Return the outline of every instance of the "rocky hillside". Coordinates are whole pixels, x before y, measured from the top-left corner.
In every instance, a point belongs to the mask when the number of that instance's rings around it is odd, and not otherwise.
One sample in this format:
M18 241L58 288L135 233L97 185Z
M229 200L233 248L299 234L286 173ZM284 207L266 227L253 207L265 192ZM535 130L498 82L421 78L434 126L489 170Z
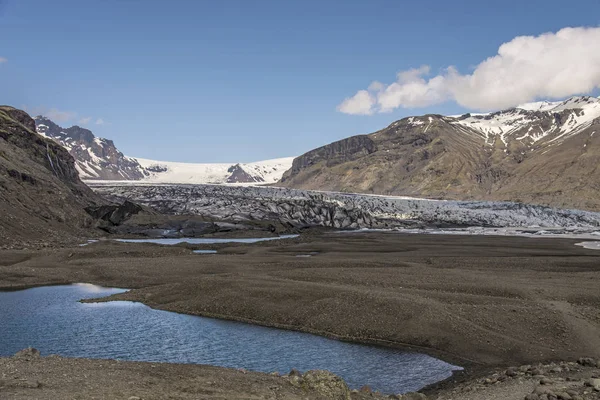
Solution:
M402 119L375 133L351 137L316 149L294 159L292 168L285 173L280 184L287 187L326 190L467 200L505 200L600 211L600 172L600 99L589 97L576 97L562 102L546 102L527 104L513 109L487 114L467 114L460 116L427 115Z
M35 119L38 133L55 141L67 149L76 161L75 165L81 179L88 180L143 181L158 183L227 184L247 184L274 183L280 180L284 172L290 168L294 157L292 157L249 163L185 163L160 161L129 157L118 150L112 140L96 137L90 130L76 126L68 128L62 128L48 118L38 115Z
M41 245L46 243L73 239L94 223L91 218L83 208L103 203L99 197L80 181L74 160L64 148L56 143L37 134L34 120L24 112L8 106L0 106L0 247L19 245L30 243Z
M62 128L46 117L36 116L35 123L39 134L55 141L67 149L76 161L76 167L80 177L84 179L117 180L139 180L150 174L134 159L126 156L117 149L112 140L96 137L90 130L76 126L68 128Z

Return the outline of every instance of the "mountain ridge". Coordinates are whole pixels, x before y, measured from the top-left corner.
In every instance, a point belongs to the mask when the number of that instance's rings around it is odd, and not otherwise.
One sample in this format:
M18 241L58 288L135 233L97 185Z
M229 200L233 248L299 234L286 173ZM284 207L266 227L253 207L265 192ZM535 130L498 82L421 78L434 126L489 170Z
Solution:
M291 165L293 157L282 158L248 163L187 163L151 160L147 159L127 156L118 150L112 140L96 137L91 130L76 125L69 128L62 128L45 116L36 116L35 120L37 133L55 141L64 147L75 159L77 169L81 178L85 180L118 181L139 181L159 183L179 183L183 184L196 183L229 184L268 184L277 182L283 174Z
M79 127L48 129L48 119L37 118L37 131L51 137L70 151L83 178L90 180L122 180L146 183L197 184L269 184L301 189L394 195L456 200L498 200L524 202L560 207L600 210L600 200L596 200L600 182L595 172L600 161L600 152L596 128L600 123L600 98L582 96L554 102L544 101L524 104L510 109L483 114L471 113L454 116L431 114L403 118L374 133L349 137L312 150L300 156L250 163L196 164L158 161L124 156L110 140L95 137L91 131Z
M531 104L516 108L485 114L464 114L460 116L445 116L433 114L403 118L374 133L354 136L312 150L296 158L291 169L284 174L280 185L291 188L396 195L461 200L498 200L528 202L559 207L600 210L600 202L597 195L600 189L600 174L595 173L600 162L600 141L595 133L600 130L600 98L582 96L555 103Z

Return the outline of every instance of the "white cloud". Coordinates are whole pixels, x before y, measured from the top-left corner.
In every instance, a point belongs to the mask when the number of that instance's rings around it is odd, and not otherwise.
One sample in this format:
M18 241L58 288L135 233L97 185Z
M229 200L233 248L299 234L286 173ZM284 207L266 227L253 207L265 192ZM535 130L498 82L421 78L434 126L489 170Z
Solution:
M375 81L371 83L368 88L368 91L379 91L385 88L385 86L383 83L376 81Z
M105 123L105 122L102 118L98 118L95 122L96 125L104 125Z
M413 108L418 107L423 107L445 101L448 97L444 88L444 80L439 75L427 82L423 76L428 74L430 69L427 65L422 67L398 73L398 81L378 91L377 100L380 112L389 112L396 108L401 107Z
M371 115L374 111L374 107L376 103L376 98L369 91L365 90L359 90L353 97L347 98L337 107L337 110L343 113L349 114L360 115Z
M8 62L8 59L4 57L0 57L0 64Z
M93 119L90 117L84 117L79 120L79 124L85 125L89 123Z
M461 75L455 67L451 66L432 78L427 79L431 67L425 66L398 73L396 82L387 85L374 81L367 90L361 90L352 97L347 98L337 107L338 111L349 114L370 115L377 112L388 112L400 107L405 108L425 107L452 100L469 109L484 110L493 110L511 107L540 98L553 99L588 93L600 87L600 28L565 28L555 33L548 33L537 36L521 36L501 45L496 55L485 60L476 66L472 74Z

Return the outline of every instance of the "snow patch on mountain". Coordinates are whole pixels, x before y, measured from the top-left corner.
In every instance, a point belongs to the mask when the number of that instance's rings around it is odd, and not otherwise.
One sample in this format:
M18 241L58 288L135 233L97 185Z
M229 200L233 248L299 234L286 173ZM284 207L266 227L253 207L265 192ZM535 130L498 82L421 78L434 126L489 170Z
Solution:
M518 105L516 108L528 111L550 111L561 103L560 101L553 102L547 101L538 101L540 102L535 102Z
M485 114L467 114L457 118L451 123L472 129L480 133L485 139L486 144L493 145L497 137L507 146L513 135L518 140L528 139L532 145L543 139L548 138L547 144L558 142L583 131L591 126L600 116L600 98L585 96L583 97L573 97L561 102L540 102L524 104L509 110Z

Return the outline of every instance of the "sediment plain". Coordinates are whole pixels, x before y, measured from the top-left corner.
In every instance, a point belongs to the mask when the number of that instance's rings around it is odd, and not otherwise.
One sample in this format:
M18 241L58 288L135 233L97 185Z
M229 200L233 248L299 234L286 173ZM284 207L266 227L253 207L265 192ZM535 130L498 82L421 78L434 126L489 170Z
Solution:
M105 240L85 246L31 250L3 250L0 254L0 290L14 290L37 286L83 282L133 290L100 301L125 300L140 301L156 309L249 322L262 325L309 332L339 339L404 348L430 354L466 368L466 379L475 379L498 368L556 361L574 361L582 357L600 358L600 251L575 246L581 239L534 238L490 236L416 235L377 232L344 234L321 232L302 234L299 238L251 244L189 245L166 246L114 242ZM218 249L217 255L193 255L192 249ZM29 389L9 388L5 392L16 398ZM449 398L452 389L443 389L434 395ZM3 359L2 374L11 363L10 359ZM299 258L295 255L311 253L312 257ZM239 392L240 398L255 398Z

